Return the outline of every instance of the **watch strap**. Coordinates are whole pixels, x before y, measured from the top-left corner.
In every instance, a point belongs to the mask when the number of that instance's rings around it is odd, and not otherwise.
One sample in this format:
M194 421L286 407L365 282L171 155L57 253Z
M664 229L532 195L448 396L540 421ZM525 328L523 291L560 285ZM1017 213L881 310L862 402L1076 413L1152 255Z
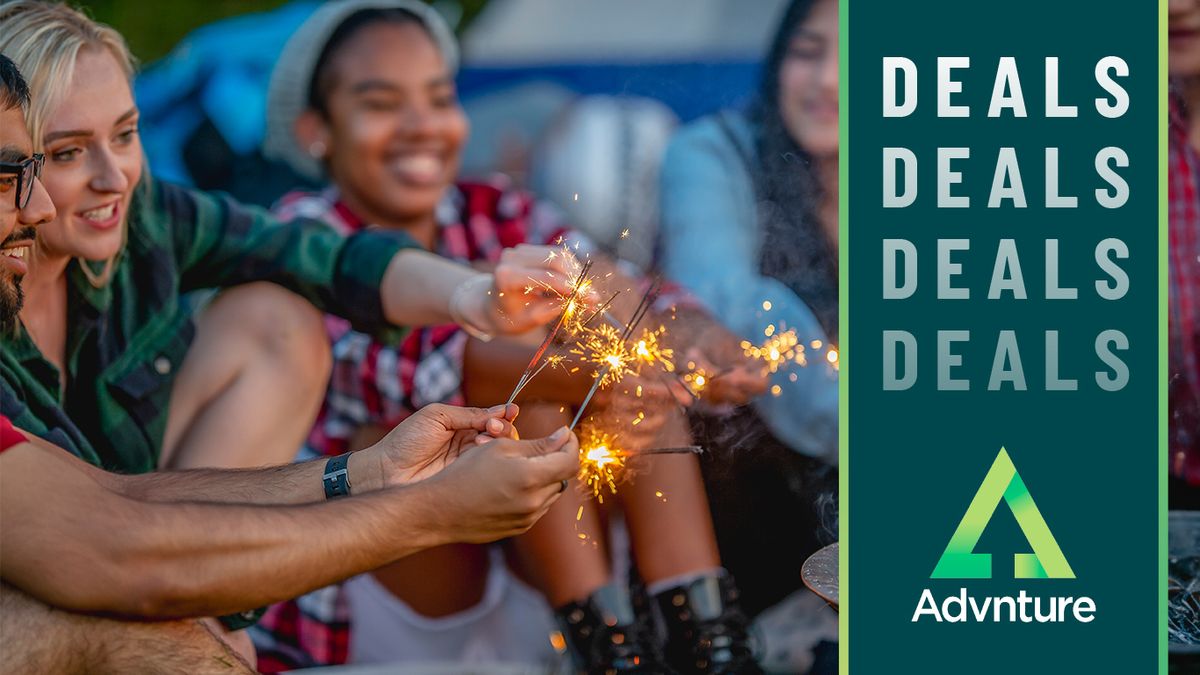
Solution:
M323 479L324 490L326 499L332 499L351 495L351 487L348 472L348 461L351 453L345 453L329 459L326 464Z

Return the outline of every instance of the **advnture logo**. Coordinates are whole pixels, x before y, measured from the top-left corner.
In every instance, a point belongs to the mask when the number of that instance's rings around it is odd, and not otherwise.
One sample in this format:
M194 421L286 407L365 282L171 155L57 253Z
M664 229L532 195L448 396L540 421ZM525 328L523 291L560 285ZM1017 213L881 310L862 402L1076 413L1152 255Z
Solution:
M1014 579L1075 579L1075 575L1006 450L1002 447L931 574L931 579L992 579L992 555L973 551L1002 500L1007 503L1033 552L1014 554ZM1084 624L1094 620L1095 604L1090 597L1040 597L1028 595L1023 588L1017 595L978 598L968 595L967 588L958 588L958 594L947 597L939 604L929 588L923 590L912 619L914 623L928 615L936 621L958 622L975 621L1038 623L1062 622L1071 617Z
M1021 579L1044 578L1074 578L1073 572L1028 490L1005 449L1001 449L933 571L931 579L992 579L991 555L972 552L1002 499L1007 503L1032 549L1033 553L1018 553L1014 555L1014 577Z

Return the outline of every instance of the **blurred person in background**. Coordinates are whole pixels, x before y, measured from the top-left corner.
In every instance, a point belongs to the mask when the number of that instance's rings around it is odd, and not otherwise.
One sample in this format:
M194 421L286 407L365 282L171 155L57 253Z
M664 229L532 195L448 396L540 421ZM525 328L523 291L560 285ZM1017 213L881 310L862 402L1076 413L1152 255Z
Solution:
M275 210L278 216L319 218L345 233L367 230L401 231L447 258L488 268L514 244L562 242L585 253L592 247L564 225L555 210L497 178L483 182L460 181L458 174L468 124L456 96L457 46L441 18L425 4L400 0L350 0L321 7L285 46L269 89L266 152L308 177L333 182L324 192L288 194ZM516 543L514 556L555 608L568 644L588 672L756 672L732 580L722 572L695 456L647 458L620 493L638 570L659 605L669 605L667 666L661 661L647 625L649 600L638 616L627 593L615 586L601 519L580 491L570 490L541 526ZM348 662L534 660L550 657L546 606L506 573L503 563L485 549L456 547L428 553L272 609L254 634L266 669ZM335 369L328 397L309 440L310 452L334 454L361 447L425 401L499 401L507 397L545 332L534 332L527 341L486 340L450 325L418 330L400 343L383 342L330 319ZM621 432L634 449L688 444L690 438L670 386L650 378L626 378L617 391L603 391L594 416L632 417L636 409L648 413L646 423ZM663 306L647 323L667 322L671 332L694 343L696 360L708 358L734 370L715 394L741 401L765 388L765 377L740 367L744 358L733 336L696 310ZM592 380L548 369L522 393L521 433L532 434L568 422ZM645 282L624 277L604 258L594 254L595 277L616 288L628 288L611 311L628 317Z
M838 10L836 0L794 0L787 8L766 58L759 95L748 111L723 111L684 127L669 146L661 176L661 265L666 275L690 289L732 330L757 345L769 325L793 329L809 349L807 367L778 372L772 379L780 395L758 397L752 410L734 417L710 418L697 435L703 442L723 448L727 466L712 468L707 475L722 544L733 572L743 578L746 607L757 612L798 586L801 563L830 535L836 537L836 465L838 454L838 381L826 360L835 361L838 324ZM737 489L739 485L754 485L751 491Z
M632 264L640 274L652 269L655 240L660 218L658 177L664 152L678 121L673 112L661 102L642 97L593 95L583 97L566 107L538 140L532 160L531 188L563 209L573 226L585 233L594 244L614 257Z
M0 5L0 49L28 75L34 96L27 120L36 150L47 155L43 179L59 216L42 228L32 250L25 286L27 300L16 331L1 335L3 387L29 406L14 422L33 434L62 433L54 441L94 464L131 473L167 468L263 466L290 460L319 408L328 374L329 353L319 309L340 313L366 331L384 333L405 325L461 320L487 332L520 332L553 318L558 306L547 299L518 296L528 275L546 273L548 283L567 290L569 282L559 261L544 262L545 250L515 250L487 275L423 252L411 238L396 232L365 232L346 238L317 222L301 220L281 227L263 211L245 208L230 200L155 181L147 174L138 138L138 112L129 89L134 64L121 35L63 4L16 1ZM200 288L228 288L199 310L184 294Z
M1168 69L1170 76L1170 117L1168 135L1168 229L1169 284L1168 289L1169 359L1169 469L1171 477L1169 499L1172 508L1200 510L1200 112L1200 0L1170 0L1169 7Z

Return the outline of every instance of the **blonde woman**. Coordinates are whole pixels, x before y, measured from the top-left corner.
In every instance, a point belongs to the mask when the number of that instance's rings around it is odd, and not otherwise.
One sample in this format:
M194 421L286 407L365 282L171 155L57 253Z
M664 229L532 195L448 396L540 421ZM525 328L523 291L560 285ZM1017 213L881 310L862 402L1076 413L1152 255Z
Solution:
M552 299L522 294L528 276L538 275L563 292L570 287L564 264L536 246L508 251L492 274L482 274L422 251L404 234L367 231L346 238L317 222L302 220L280 226L265 213L225 199L153 181L146 171L138 134L138 112L129 87L135 64L121 35L67 6L22 0L0 5L0 48L27 76L34 96L27 121L37 152L47 155L42 179L59 215L40 229L25 285L27 298L16 332L0 336L0 384L15 410L3 410L20 428L47 437L93 463L125 472L206 466L243 467L281 463L293 457L321 402L329 367L329 350L318 309L340 315L361 329L380 336L402 326L455 321L483 334L520 332L550 320L557 311ZM186 294L200 288L226 288L206 307L195 311Z

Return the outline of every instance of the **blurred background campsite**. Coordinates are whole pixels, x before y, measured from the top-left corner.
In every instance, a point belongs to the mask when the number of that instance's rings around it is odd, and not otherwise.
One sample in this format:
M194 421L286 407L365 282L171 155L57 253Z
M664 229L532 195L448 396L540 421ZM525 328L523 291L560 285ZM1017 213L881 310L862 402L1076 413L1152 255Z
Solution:
M575 225L637 264L647 262L657 218L655 186L662 153L674 128L701 116L745 103L754 94L762 55L786 2L776 0L692 2L688 0L571 0L439 0L431 3L458 32L464 65L458 76L459 93L473 131L463 157L463 174L476 177L499 171L561 206ZM136 84L145 150L157 177L206 189L226 190L240 200L266 205L305 180L261 157L259 148L264 136L266 93L271 70L286 40L320 3L313 0L175 0L152 13L141 0L91 0L80 4L127 36L143 67ZM629 242L616 239L625 227L634 233Z

